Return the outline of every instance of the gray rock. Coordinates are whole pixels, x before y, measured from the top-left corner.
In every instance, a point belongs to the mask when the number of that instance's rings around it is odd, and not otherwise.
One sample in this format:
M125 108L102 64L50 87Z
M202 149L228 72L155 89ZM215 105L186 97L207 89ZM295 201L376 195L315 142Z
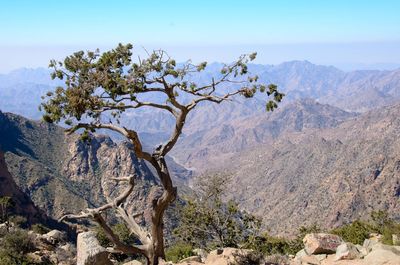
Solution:
M112 263L108 257L109 254L104 247L102 247L96 237L96 233L92 231L86 232L78 234L77 243L77 265L112 265Z
M58 230L53 230L41 236L45 239L45 240L52 244L56 244L64 241L66 237L64 233Z
M298 251L295 256L295 259L299 259L304 256L307 256L307 254L305 250L303 249L299 251Z
M179 262L181 263L188 262L186 263L195 262L202 262L201 259L201 257L199 256L191 256L189 257L188 257L184 259L183 259Z
M351 243L347 243L347 242L338 246L336 252L335 260L351 260L359 258L362 256L355 245Z
M375 246L374 244L370 253L364 257L364 261L368 264L381 265L399 265L400 263L400 246L391 246L385 245L381 243L376 243Z
M195 249L194 248L193 253L201 257L201 262L205 262L206 259L208 255L208 252L203 249Z
M358 244L356 245L355 245L357 249L360 253L361 257L363 257L367 255L368 253L367 249L364 247Z

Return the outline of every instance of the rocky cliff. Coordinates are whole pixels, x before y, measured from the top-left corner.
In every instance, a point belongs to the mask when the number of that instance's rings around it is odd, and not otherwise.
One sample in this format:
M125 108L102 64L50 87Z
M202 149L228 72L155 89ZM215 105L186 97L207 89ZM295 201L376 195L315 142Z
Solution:
M275 233L290 233L300 226L316 223L325 228L334 227L352 220L365 217L373 210L386 210L399 219L400 200L400 104L366 113L348 120L333 128L315 129L303 134L288 134L271 144L263 145L235 157L231 163L234 179L231 192L243 207L262 216L268 228Z

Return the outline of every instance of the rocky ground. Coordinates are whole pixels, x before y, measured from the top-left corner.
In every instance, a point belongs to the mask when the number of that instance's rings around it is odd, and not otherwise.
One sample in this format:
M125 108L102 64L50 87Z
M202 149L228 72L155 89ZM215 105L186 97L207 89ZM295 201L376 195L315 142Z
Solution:
M275 255L263 257L251 250L231 248L226 248L214 250L209 253L203 250L198 249L194 251L197 255L183 259L179 263L165 262L160 263L164 265L249 265L253 264L274 265L400 265L400 246L392 246L381 243L381 236L376 234L365 240L362 246L343 241L339 236L331 234L317 233L305 235L303 242L305 247L294 256ZM116 263L108 259L104 248L101 247L92 232L85 232L78 236L77 265L111 265ZM142 265L140 261L135 260L122 264L125 265Z

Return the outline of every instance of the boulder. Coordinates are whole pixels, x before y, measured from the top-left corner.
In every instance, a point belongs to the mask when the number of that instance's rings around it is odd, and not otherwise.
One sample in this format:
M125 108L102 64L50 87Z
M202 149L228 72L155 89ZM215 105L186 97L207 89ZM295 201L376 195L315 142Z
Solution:
M102 247L96 237L96 234L93 230L88 232L80 233L77 238L77 265L112 265L112 263L108 257L109 254L104 247Z
M245 257L251 253L253 251L249 250L232 248L226 248L222 249L218 249L210 252L207 257L205 264L222 265L233 265L237 264L237 259L240 259L241 257Z
M347 242L338 246L336 251L336 255L335 259L338 260L351 260L363 257L355 245L351 243L347 243Z
M303 240L304 246L305 246L305 250L308 255L319 254L331 254L336 253L336 251L337 247L343 243L343 241L339 236L331 234L319 233L312 233L306 235Z
M400 246L391 246L385 245L381 243L377 243L373 245L373 246L370 253L364 257L364 261L368 264L381 265L400 265Z
M41 236L45 239L45 240L52 244L56 244L64 241L66 237L64 233L58 230L51 230L51 231Z

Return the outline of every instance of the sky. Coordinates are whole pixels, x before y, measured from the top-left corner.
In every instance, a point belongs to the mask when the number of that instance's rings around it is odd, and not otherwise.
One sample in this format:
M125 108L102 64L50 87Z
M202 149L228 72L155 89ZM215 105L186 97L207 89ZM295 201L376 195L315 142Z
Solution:
M142 54L145 49L164 49L179 61L190 59L197 61L232 61L241 54L256 51L259 55L256 63L275 64L290 60L308 60L314 63L335 65L344 68L391 68L400 66L400 0L274 0L262 0L230 1L222 0L182 1L178 0L156 1L115 0L111 1L91 0L47 0L1 0L0 5L0 73L5 73L20 67L46 67L50 58L61 59L77 50L109 49L120 43L133 43L137 52Z

